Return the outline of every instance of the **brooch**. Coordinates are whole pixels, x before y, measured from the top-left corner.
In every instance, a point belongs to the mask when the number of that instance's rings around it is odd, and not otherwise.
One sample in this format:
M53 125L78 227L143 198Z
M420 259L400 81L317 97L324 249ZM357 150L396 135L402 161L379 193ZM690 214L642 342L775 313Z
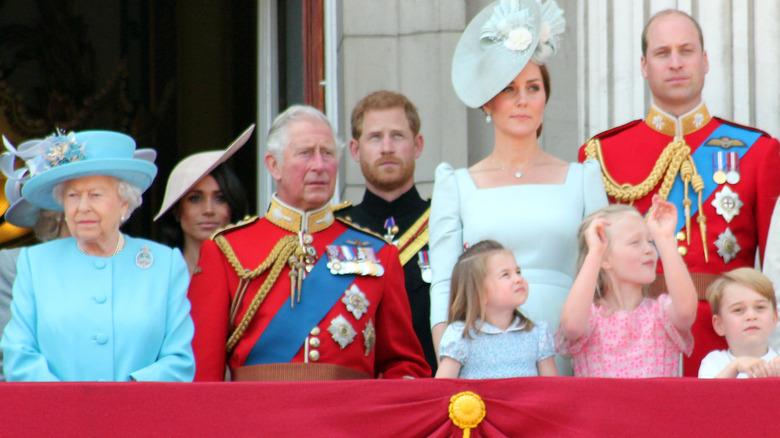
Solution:
M148 245L144 245L141 250L136 256L135 261L137 266L141 269L147 269L151 267L153 263L153 256Z

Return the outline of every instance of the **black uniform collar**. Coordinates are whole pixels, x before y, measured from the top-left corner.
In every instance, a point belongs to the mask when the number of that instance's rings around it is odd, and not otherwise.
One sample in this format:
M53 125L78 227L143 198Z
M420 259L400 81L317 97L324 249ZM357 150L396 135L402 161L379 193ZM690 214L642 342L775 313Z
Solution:
M410 213L415 211L415 207L423 202L414 184L411 189L406 192L396 199L389 202L375 194L368 189L366 189L362 200L361 207L372 216L384 219L394 215L398 216L402 212L406 212Z

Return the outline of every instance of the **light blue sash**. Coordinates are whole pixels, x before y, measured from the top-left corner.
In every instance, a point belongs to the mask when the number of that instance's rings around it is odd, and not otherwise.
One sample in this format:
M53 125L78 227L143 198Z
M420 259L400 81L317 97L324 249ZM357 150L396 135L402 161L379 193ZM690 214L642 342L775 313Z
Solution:
M717 145L706 145L710 140L723 137L728 137L732 139L738 139L745 143L745 146L741 146L729 148L727 152L737 152L740 159L746 154L748 150L762 134L758 132L726 124L722 124L691 154L699 174L703 179L705 187L702 192L702 201L706 201L719 186L713 180L713 168L712 157L714 152L727 150ZM677 207L678 212L677 232L685 227L685 216L682 204L684 197L684 186L679 173L666 200L674 203ZM692 201L691 210L691 218L698 212L698 202L694 201L695 192L689 187L689 197Z
M356 275L332 275L327 267L328 257L325 252L302 283L301 301L292 308L289 297L275 315L250 352L243 365L250 365L280 363L290 363L300 349L313 328L322 321L356 278ZM359 240L370 244L377 255L386 242L353 229L348 229L330 244L333 245L347 245L347 241Z

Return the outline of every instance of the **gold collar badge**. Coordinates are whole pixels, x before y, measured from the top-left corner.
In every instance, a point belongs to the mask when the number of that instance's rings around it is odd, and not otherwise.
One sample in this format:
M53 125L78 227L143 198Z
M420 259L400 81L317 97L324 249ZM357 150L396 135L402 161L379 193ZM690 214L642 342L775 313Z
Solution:
M707 125L712 118L705 105L702 103L689 112L679 117L669 114L652 104L645 120L646 124L657 132L673 137L682 137L698 130Z

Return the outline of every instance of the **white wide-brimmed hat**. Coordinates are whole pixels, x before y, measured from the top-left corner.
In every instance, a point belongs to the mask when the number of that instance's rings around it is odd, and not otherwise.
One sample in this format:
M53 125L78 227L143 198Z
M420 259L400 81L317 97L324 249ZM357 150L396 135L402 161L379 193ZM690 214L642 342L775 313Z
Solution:
M218 166L227 160L245 144L253 132L256 125L252 124L224 150L209 151L197 153L189 156L178 163L169 176L162 205L154 220L156 221L169 210L172 206L204 177L210 173Z
M451 77L454 89L459 99L469 107L478 108L488 102L510 83L520 73L530 60L541 65L557 50L558 40L557 36L565 30L565 22L562 11L553 0L500 0L489 5L473 18L461 36L453 57Z

